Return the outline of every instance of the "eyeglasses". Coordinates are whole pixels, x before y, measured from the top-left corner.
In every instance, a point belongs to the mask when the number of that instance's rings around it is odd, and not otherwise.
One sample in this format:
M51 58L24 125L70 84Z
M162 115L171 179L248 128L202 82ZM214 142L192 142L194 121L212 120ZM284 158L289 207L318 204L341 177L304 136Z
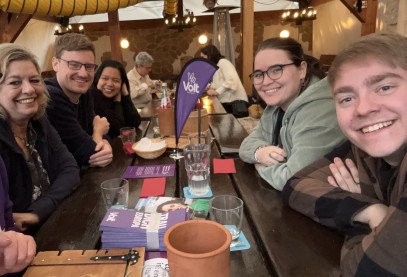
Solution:
M61 58L58 58L61 60L67 63L68 64L68 68L74 70L80 70L82 66L84 66L86 71L90 72L94 72L97 69L98 65L94 64L84 64L79 62L73 61L68 61Z
M277 80L282 77L283 72L283 68L289 65L293 65L295 63L287 63L289 64L274 65L270 66L266 71L257 70L255 71L251 74L249 76L253 84L256 85L262 84L264 80L264 74L266 73L268 77L272 80Z

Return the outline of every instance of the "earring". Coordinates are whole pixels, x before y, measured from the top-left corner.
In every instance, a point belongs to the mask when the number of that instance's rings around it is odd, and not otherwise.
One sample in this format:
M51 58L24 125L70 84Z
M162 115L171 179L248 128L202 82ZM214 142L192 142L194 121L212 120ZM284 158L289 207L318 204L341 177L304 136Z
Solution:
M303 89L305 85L305 83L304 79L301 79L300 81L300 85L301 89Z

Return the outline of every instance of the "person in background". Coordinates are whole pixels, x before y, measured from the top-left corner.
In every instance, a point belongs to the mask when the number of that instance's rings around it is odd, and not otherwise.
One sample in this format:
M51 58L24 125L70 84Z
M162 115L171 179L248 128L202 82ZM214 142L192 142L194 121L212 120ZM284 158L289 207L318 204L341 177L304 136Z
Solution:
M70 194L79 183L79 169L73 157L61 140L58 134L44 115L49 99L49 95L41 77L39 65L34 55L24 48L13 44L0 44L0 51L0 135L0 155L4 161L8 173L9 193L10 198L13 203L13 216L18 230L32 232L49 217L63 199Z
M207 45L201 49L201 57L207 59L217 65L219 68L215 73L212 79L212 82L209 89L207 90L207 94L211 96L217 96L225 109L229 113L233 113L235 116L240 117L236 108L234 110L234 105L241 105L242 110L246 110L246 116L248 115L247 108L249 105L247 95L233 64L228 60L222 56L218 49L213 45Z
M152 69L153 59L151 55L146 52L139 52L135 59L135 67L127 73L127 75L130 85L130 95L132 100L134 104L138 109L143 107L152 100L152 95L157 89L161 89L161 80L150 80L149 74Z
M364 37L346 48L336 57L329 71L329 81L335 101L337 117L340 128L350 141L297 173L288 182L283 192L284 202L293 208L320 223L340 231L346 235L341 255L341 276L407 276L407 179L407 38L397 34L373 34Z
M130 98L129 91L129 82L127 78L125 70L119 62L114 60L105 60L98 69L96 73L91 91L93 97L95 113L101 117L106 117L110 125L108 135L112 138L120 135L120 128L125 127L133 127L138 128L141 120L139 115Z
M6 168L3 161L0 156L0 236L0 275L3 275L7 273L13 273L21 271L30 264L36 252L36 244L34 240L31 236L25 235L16 231L12 215L12 203L9 198L8 193L8 180Z
M97 66L95 63L95 49L93 44L85 35L76 33L69 33L62 36L56 41L55 48L55 55L52 59L52 65L57 76L45 80L48 89L52 100L47 109L48 118L53 126L58 132L61 138L75 158L79 166L96 166L103 167L109 164L113 158L112 149L109 143L104 136L108 133L109 127L109 123L106 118L95 116L92 97L88 90L92 84Z
M240 158L245 162L254 163L259 175L277 190L282 190L287 181L291 177L299 170L343 143L345 139L338 126L335 114L335 107L324 72L315 58L305 55L301 46L298 42L290 38L271 38L261 43L256 53L254 65L254 71L250 76L255 88L262 99L266 102L267 106L258 124L250 135L242 142L239 152Z

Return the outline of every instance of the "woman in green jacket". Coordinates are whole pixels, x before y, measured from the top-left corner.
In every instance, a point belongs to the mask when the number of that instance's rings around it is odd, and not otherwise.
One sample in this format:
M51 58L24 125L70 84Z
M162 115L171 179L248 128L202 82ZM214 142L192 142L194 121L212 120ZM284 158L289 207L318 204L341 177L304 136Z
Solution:
M305 55L300 44L292 38L273 38L265 41L260 45L255 56L254 71L250 76L253 84L258 93L267 105L258 125L254 130L242 143L239 153L241 159L246 162L255 164L257 170L261 177L277 190L282 190L288 179L293 176L296 172L333 149L345 141L344 137L339 128L337 123L334 104L326 78L326 74L322 69L319 63L315 58Z

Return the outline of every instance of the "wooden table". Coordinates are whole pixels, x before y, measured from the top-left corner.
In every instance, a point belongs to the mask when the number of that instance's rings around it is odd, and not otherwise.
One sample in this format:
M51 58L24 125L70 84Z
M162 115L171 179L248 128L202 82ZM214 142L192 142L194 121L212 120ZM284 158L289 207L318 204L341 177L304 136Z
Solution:
M232 251L230 256L231 260L231 276L251 276L255 277L272 276L272 270L268 265L270 264L264 260L267 260L262 254L259 246L256 240L255 233L248 221L246 215L243 220L242 230L244 234L251 246L250 249L239 251ZM238 196L235 191L231 177L229 174L213 174L213 163L211 166L211 183L210 185L213 195L221 195L225 194ZM179 197L184 197L182 189L188 186L188 182L184 163L182 159L179 164L179 181L181 196ZM220 153L216 144L212 142L211 153L211 161L214 158L220 158Z
M227 113L220 102L217 97L204 96L201 99L204 108L207 110L208 114L225 114ZM160 105L161 103L159 99L155 99L157 100L153 100L144 106L144 107L139 113L142 120L151 120L151 118L157 116L158 114L158 110L160 109ZM172 100L172 104L174 107L174 100Z
M335 233L287 207L283 206L280 193L272 188L258 175L253 165L244 163L240 159L235 159L237 174L215 174L211 173L211 187L214 195L227 194L236 195L243 199L245 216L242 229L252 247L247 250L231 252L231 276L339 276L339 260L342 237ZM106 211L101 195L100 183L107 179L121 177L127 166L132 165L165 164L176 163L175 176L166 178L165 196L183 197L182 187L187 186L186 173L183 160L174 161L168 157L172 150L168 150L164 155L154 160L145 160L135 156L130 156L124 153L120 140L116 138L112 142L113 151L115 156L113 163L104 168L90 168L81 175L81 182L77 190L67 197L40 229L35 237L38 250L96 249L100 248L100 238L99 225ZM232 130L227 125L234 121L227 115L216 115L211 123L211 127L215 135L219 135L219 142L212 144L211 153L211 158L221 158L224 154L219 151L223 140L234 135L225 135ZM135 205L142 186L143 179L130 179L130 207ZM144 126L147 135L151 134L147 121Z
M103 168L88 168L81 176L81 180L79 186L71 195L67 197L50 217L41 227L35 236L38 251L60 250L81 249L85 250L90 249L95 249L99 243L100 239L99 225L106 212L105 206L102 199L100 185L104 180L121 177L127 167L132 164L134 157L126 154L122 148L122 141L118 138L114 138L111 143L114 155L114 161L109 165Z
M246 131L235 117L231 114L220 114L216 115L210 115L209 118L210 123L210 127L216 139L216 143L217 143L220 150L221 154L238 154L240 146L242 142L248 135L247 131Z
M206 109L209 115L216 114L227 114L227 113L223 106L216 96L205 96L201 97L201 103L203 104L203 108Z
M238 193L244 201L248 218L250 219L250 223L254 228L262 243L262 250L270 262L272 267L278 276L340 276L339 269L340 251L343 239L340 235L317 223L284 205L279 191L274 189L258 175L253 165L245 163L239 159L235 159L236 170L237 174L232 174L232 178Z

